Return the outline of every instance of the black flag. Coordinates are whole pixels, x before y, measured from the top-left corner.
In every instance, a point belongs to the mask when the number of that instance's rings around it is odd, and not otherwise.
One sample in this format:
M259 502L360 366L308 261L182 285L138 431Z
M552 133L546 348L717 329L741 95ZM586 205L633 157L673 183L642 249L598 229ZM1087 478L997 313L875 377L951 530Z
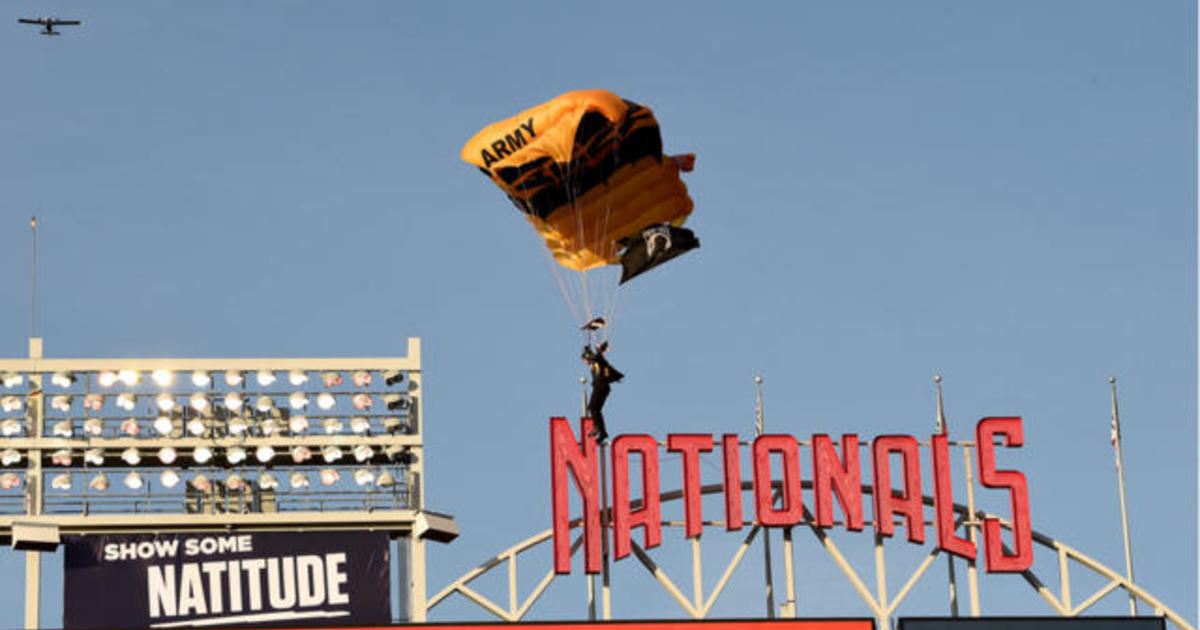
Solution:
M645 228L641 233L639 239L635 237L628 243L620 258L623 271L620 283L625 282L700 245L699 241L691 230L684 228L667 225L656 225Z

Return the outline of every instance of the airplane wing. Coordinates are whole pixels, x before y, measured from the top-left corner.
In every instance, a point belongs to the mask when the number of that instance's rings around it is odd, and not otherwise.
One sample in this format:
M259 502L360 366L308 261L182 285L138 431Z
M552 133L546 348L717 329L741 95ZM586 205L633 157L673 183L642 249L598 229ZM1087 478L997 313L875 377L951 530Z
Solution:
M41 20L21 18L17 18L19 23L30 24L44 24Z
M63 20L53 19L50 24L57 25L80 25L82 21L78 20Z

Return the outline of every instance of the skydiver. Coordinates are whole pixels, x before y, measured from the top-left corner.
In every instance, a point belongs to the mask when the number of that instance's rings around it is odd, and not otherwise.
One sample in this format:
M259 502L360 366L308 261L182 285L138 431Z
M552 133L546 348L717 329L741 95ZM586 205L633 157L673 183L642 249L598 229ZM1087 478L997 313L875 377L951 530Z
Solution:
M610 392L611 384L622 380L624 375L609 364L604 356L608 348L608 342L602 342L593 350L590 344L584 346L582 359L588 364L592 379L592 391L587 404L587 414L594 420L595 428L588 435L596 438L598 442L603 443L608 437L604 420L602 409Z

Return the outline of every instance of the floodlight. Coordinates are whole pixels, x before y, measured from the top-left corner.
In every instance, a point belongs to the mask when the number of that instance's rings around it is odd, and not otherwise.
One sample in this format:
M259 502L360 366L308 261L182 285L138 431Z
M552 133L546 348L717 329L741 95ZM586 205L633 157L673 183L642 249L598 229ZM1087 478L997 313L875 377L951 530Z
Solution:
M22 407L22 400L16 396L11 395L0 398L0 410L7 412L19 411Z
M336 372L322 372L321 377L325 387L329 388L341 385L343 381L340 373Z
M259 423L259 431L265 436L270 436L278 432L279 432L279 424L277 420L273 418L268 418Z
M396 417L387 417L382 420L382 425L385 430L391 433L395 432L403 426L403 423L401 419Z
M15 449L10 448L0 453L0 465L9 466L20 462L22 457L21 452Z
M158 416L155 420L153 426L158 433L163 436L168 436L172 431L174 427L171 418L167 416Z
M334 445L327 445L322 450L322 454L323 458L326 463L332 463L340 459L343 454L340 448Z
M402 381L404 377L404 373L399 370L388 370L383 373L384 381L385 385L389 386L393 386Z
M234 370L225 371L225 381L227 385L233 387L240 386L244 380L244 377L240 371Z
M274 457L275 453L274 449L269 445L260 445L256 450L255 455L260 463L267 463Z
M171 469L163 471L160 475L160 483L166 488L172 488L176 486L180 480L179 474L175 471Z
M10 437L19 434L22 430L22 425L20 421L14 418L9 418L0 422L0 432L6 437Z
M290 474L290 484L293 489L306 488L309 486L309 479L303 472L297 471Z
M343 421L337 418L327 418L322 422L322 426L326 434L333 434L340 433L343 429Z
M174 398L171 394L163 393L156 398L156 404L161 411L170 413L174 408L176 403Z
M24 379L22 374L14 372L8 372L0 376L0 380L5 388L11 388L16 387L22 384Z
M300 410L306 407L309 401L306 395L302 392L295 392L290 395L288 400L290 409Z
M355 459L360 463L364 462L372 458L374 454L372 447L366 444L360 444L354 447L353 452Z
M177 454L176 449L170 446L167 446L160 449L158 453L158 458L163 465L171 465L177 458Z
M320 409L325 410L331 409L336 403L336 399L333 394L326 392L321 392L317 398L317 404Z
M228 448L226 454L228 463L235 465L245 460L246 458L246 453L244 448L236 446Z
M359 370L354 372L352 375L353 384L357 387L365 387L369 385L372 379L370 371Z
M302 415L300 416L294 416L289 419L289 427L292 433L303 433L307 431L309 424L307 417Z
M162 369L156 369L152 371L151 376L152 380L158 385L162 387L167 387L173 382L174 374L168 370Z
M367 394L360 393L352 396L352 403L355 409L362 411L363 410L369 410L373 403L373 400L371 396Z
M137 419L131 417L122 422L119 430L129 436L137 436L140 432L140 427Z
M106 491L109 487L109 481L107 477L104 473L100 473L91 479L89 483L89 488L98 491Z
M389 410L393 410L404 409L407 405L407 401L403 394L390 394L383 397L384 402Z
M198 464L204 464L211 460L213 454L211 449L206 446L197 446L193 452L193 459Z
M71 487L71 476L67 473L64 473L57 475L52 479L51 486L52 488L62 490L69 490Z
M68 394L59 394L61 395L56 395L51 398L51 409L59 411L68 412L70 411L72 400L72 396Z
M391 473L385 469L377 478L376 485L380 487L390 487L395 485L395 480Z
M123 479L124 484L129 488L134 490L139 489L144 485L144 481L141 475L135 471L130 471Z
M192 373L192 382L197 387L208 387L212 381L211 375L206 371L199 370Z
M121 457L123 461L130 465L137 465L141 460L140 454L137 448L133 447L129 447L123 451Z
M140 375L137 371L125 369L127 370L119 370L117 374L117 380L118 380L126 385L131 387L137 385L140 380Z
M51 456L51 462L56 465L65 466L70 466L72 461L72 454L70 449L63 448L55 451Z
M298 445L291 448L291 455L294 462L298 464L308 461L312 456L312 451L308 446Z
M234 416L227 421L227 430L230 434L237 435L245 433L248 428L248 422L244 417L238 416Z
M51 383L56 386L62 388L67 388L77 380L74 374L64 371L60 371L53 374L51 378Z
M330 486L336 483L340 478L339 474L335 469L327 468L320 471L320 478L323 485Z
M129 411L133 410L136 406L136 398L134 394L128 393L122 393L117 397L116 404L119 408Z
M83 405L85 410L101 411L102 410L104 398L102 394L93 393L85 395Z
M103 431L103 421L99 418L92 417L84 420L82 428L85 435L93 437L100 436Z
M204 474L197 474L190 482L193 488L203 493L208 493L211 489L211 482Z
M201 419L193 417L187 423L187 430L192 436L199 437L203 436L207 429L206 423Z
M229 476L226 481L226 486L231 490L239 490L244 488L246 484L244 480L240 475L235 474Z
M8 473L0 474L0 489L13 489L19 487L21 483L21 478L17 473Z
M97 376L97 381L99 385L106 388L111 387L117 382L118 378L116 373L112 371L100 371Z
M103 450L99 448L91 448L84 452L84 459L85 463L95 466L101 466L104 462Z
M240 394L236 393L229 393L224 398L224 404L227 409L235 412L241 409L244 403L244 402Z
M261 386L268 386L275 382L276 377L272 371L264 369L257 371L256 376L257 383Z
M259 477L259 486L263 489L275 489L279 484L275 477L271 473L264 472Z
M52 434L61 437L69 438L72 437L73 431L72 422L69 420L62 420L62 421L55 423L52 429Z
M360 416L351 418L350 423L351 431L356 434L362 434L368 432L370 427L370 422L368 418Z
M308 376L303 370L295 369L289 372L288 379L290 384L294 386L299 386L308 381Z
M373 483L375 479L374 473L369 468L359 468L354 473L354 479L357 485L368 485Z
M264 395L258 398L255 403L255 408L262 413L266 413L274 408L274 402L272 398Z
M207 413L211 406L211 403L208 397L201 393L198 392L193 394L189 398L189 404L192 409L199 413Z

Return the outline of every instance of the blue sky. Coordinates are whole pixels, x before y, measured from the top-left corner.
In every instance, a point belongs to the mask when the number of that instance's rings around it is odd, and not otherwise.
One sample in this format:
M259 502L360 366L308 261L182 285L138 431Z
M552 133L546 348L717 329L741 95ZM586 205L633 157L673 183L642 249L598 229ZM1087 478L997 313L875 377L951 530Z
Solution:
M1111 447L1107 376L1119 378L1137 582L1195 623L1197 615L1196 7L1190 2L778 3L657 2L482 4L363 2L318 5L117 1L98 4L12 2L1 41L0 262L8 277L0 320L0 354L23 356L28 328L28 216L41 218L38 330L51 357L184 356L397 356L418 336L425 349L429 505L457 516L462 539L433 553L433 589L549 524L547 417L577 414L580 340L536 236L498 190L457 157L461 145L482 126L571 89L605 88L655 109L668 152L696 152L697 170L687 176L702 248L634 282L624 290L610 358L626 375L606 407L614 432L753 432L754 375L763 375L767 427L783 433L929 434L933 415L933 374L943 375L953 437L967 438L976 418L1022 415L1027 446L1001 456L1029 478L1034 528L1120 569L1123 563ZM815 578L831 570L814 555L801 611L853 615L864 610ZM82 17L85 26L51 39L14 23L18 15ZM677 615L669 603L626 587L617 616ZM1049 613L1038 600L1006 598L1014 579L999 580L984 612ZM721 611L728 615L761 614L759 589L751 575ZM901 613L944 614L944 587L930 580ZM576 599L564 594L536 613L545 618L579 617ZM20 625L20 592L3 589L0 626ZM62 596L51 586L44 620L55 627ZM3 550L0 565L18 577L20 557ZM1110 598L1097 612L1121 613L1121 598ZM1003 497L990 496L987 508L1004 511ZM47 562L48 585L61 570Z

